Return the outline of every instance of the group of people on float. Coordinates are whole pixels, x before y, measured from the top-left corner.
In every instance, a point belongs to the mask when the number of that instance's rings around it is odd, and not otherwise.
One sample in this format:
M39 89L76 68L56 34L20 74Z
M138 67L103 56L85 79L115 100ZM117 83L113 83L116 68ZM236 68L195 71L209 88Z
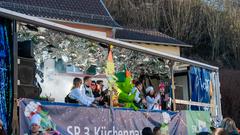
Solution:
M110 94L108 91L108 89L104 89L103 81L101 80L96 81L92 81L92 78L89 76L85 76L83 79L83 83L80 78L74 78L73 82L73 86L69 94L66 96L65 101L67 103L78 103L82 105L91 106L104 106L106 107L110 105ZM135 94L134 101L133 100L134 105L141 109L156 110L171 110L172 102L172 100L168 93L166 93L164 83L160 83L158 88L156 91L153 86L148 86L144 91L143 87L143 84L139 81L135 81L135 85L129 94ZM124 106L124 103L120 103L123 104L120 106Z
M135 94L134 102L135 106L136 106L141 109L156 110L171 110L172 106L172 100L168 93L165 90L165 85L164 83L160 83L158 89L154 89L154 87L152 86L147 86L145 90L143 89L143 85L140 81L136 81L135 83L135 87L132 89L131 94Z
M101 80L96 81L96 82L91 80L93 79L89 76L85 76L83 79L83 83L82 80L79 78L74 78L73 82L73 86L69 94L66 96L65 101L67 103L78 103L82 105L91 106L108 106L109 104L109 99L108 90L106 89L104 89L103 81Z

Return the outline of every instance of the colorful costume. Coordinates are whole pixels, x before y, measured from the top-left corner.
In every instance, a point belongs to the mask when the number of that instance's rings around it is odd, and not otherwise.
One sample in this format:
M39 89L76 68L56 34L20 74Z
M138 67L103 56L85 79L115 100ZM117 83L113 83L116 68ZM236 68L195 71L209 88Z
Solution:
M135 94L131 94L131 91L134 86L131 82L132 81L131 74L130 72L126 70L126 67L124 72L115 73L114 64L112 53L112 46L110 44L109 50L108 57L107 59L105 72L107 76L109 88L109 90L113 93L111 90L113 89L117 91L118 92L114 92L115 94L111 97L113 101L112 100L112 105L120 106L118 105L120 104L124 104L124 107L129 108L133 108L134 110L138 110L138 107L135 106L133 102L134 100ZM118 103L117 101L118 98Z
M117 82L116 82L118 89L119 94L119 98L118 99L119 103L123 103L126 105L123 107L130 108L134 108L132 109L137 110L140 108L134 105L134 101L136 94L136 92L133 93L131 92L134 86L134 83L133 85L132 80L130 72L126 70L126 69L125 67L125 72L120 72L116 74L117 77L119 81Z

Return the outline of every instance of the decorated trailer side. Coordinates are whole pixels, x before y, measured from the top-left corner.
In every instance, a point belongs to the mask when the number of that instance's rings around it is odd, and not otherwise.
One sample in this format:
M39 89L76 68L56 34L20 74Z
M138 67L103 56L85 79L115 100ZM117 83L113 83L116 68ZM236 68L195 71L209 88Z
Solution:
M175 134L179 133L184 134L192 134L206 127L209 129L210 122L207 123L203 121L210 121L210 117L216 125L222 118L220 95L219 72L217 67L211 66L203 63L176 56L124 42L107 37L103 37L65 26L12 11L0 8L0 15L3 23L2 26L2 33L3 45L1 52L5 51L6 56L1 58L2 63L1 71L7 71L8 75L4 72L8 78L3 77L8 87L4 87L1 91L8 100L1 98L2 106L1 118L5 123L4 125L6 129L11 127L10 125L12 122L14 134L24 134L26 133L33 114L39 114L42 119L43 128L47 128L50 127L63 134L80 134L84 133L97 134L101 133L106 134L115 132L117 133L126 131L127 134L141 134L140 130L147 126L152 127L162 125L164 130L168 130L168 134ZM173 111L159 111L151 112L144 110L135 111L124 108L115 108L112 106L109 108L90 108L77 105L61 103L52 103L44 101L39 101L27 99L18 99L20 93L22 92L18 90L20 84L18 76L18 66L21 62L18 57L17 51L18 53L17 37L19 33L17 27L19 22L49 29L59 32L68 34L101 43L114 46L114 48L123 48L132 51L151 56L150 58L162 58L169 68L170 78L172 93L173 107ZM187 73L190 79L187 79L191 96L189 100L179 99L176 98L176 86L175 85L177 80L176 71L176 65L182 64L180 63L188 64ZM181 111L177 110L177 105L187 105L187 111ZM190 118L192 117L198 119L198 123L191 127L188 126L196 122ZM105 83L109 85L108 74L101 77L106 79ZM8 116L7 112L14 114ZM20 118L20 126L18 123L18 118ZM4 32L9 34L8 36L3 34ZM8 111L5 105L8 103ZM19 106L19 116L17 111ZM96 117L97 113L101 117ZM5 94L6 91L11 94ZM10 37L7 41L6 37ZM6 65L10 65L7 69Z

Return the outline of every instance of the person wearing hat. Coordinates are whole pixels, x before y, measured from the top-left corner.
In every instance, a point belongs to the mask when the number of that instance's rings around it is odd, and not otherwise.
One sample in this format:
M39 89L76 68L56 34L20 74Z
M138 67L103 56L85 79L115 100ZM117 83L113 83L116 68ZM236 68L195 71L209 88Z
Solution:
M149 86L146 90L147 97L146 95L147 106L148 110L161 110L161 108L160 95L156 92L155 92L153 87L151 86Z
M170 110L171 108L171 104L172 106L171 101L172 101L170 95L169 97L169 93L166 93L165 89L165 85L162 81L159 85L159 89L158 96L160 98L161 110Z
M44 134L40 131L41 127L40 125L41 121L41 116L38 114L34 114L31 119L30 126L30 135L42 135Z
M155 94L154 89L152 86L148 86L150 87L147 87L146 91L147 97L146 95L147 107L148 110L153 110L154 108L155 103L156 105L155 100L155 96L154 92Z
M161 94L164 94L165 90L165 85L162 81L159 85L159 90Z

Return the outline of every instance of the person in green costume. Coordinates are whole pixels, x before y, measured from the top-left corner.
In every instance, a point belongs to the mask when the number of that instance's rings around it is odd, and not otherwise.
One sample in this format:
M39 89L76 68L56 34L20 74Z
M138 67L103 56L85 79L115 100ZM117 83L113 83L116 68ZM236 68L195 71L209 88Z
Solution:
M116 83L118 90L119 94L118 99L119 103L123 103L125 108L131 108L135 110L137 110L141 108L141 107L136 105L135 100L137 93L137 91L133 91L134 89L135 88L133 82L132 84L132 80L131 73L125 68L124 72L119 72L115 74L118 80ZM142 100L143 102L146 100ZM138 95L139 97L139 94Z

